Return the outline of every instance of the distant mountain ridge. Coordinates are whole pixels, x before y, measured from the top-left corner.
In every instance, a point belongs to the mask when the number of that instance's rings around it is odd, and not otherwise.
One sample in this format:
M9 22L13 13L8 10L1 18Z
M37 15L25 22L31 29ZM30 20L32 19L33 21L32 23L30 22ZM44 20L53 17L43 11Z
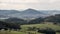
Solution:
M46 16L43 12L40 12L36 10L32 9L28 9L23 11L20 13L14 15L18 15L16 16L21 15L18 17L25 18L36 18L41 17L45 15Z
M58 10L47 10L43 11L45 10L39 10L31 9L27 9L22 11L14 10L0 10L0 17L4 17L2 18L7 17L11 17L24 18L34 18L45 17L56 14L60 14L60 11Z

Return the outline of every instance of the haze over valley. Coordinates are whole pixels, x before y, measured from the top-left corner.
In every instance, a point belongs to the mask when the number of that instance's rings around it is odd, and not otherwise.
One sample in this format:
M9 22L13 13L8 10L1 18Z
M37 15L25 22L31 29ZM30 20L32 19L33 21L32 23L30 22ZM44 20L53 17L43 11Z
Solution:
M0 10L0 17L1 19L6 18L10 18L14 17L24 19L28 19L26 18L30 19L32 18L32 19L41 17L45 18L45 17L57 14L60 14L60 10L37 10L29 8L30 9L22 10L23 11L15 10Z

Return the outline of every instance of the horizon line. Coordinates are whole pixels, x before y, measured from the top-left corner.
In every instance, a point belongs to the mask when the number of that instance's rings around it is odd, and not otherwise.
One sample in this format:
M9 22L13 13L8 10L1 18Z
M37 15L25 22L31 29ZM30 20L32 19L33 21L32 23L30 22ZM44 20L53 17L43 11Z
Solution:
M30 8L27 8L23 9L0 9L1 10L26 10L30 9L39 10L60 10L60 9L38 9Z

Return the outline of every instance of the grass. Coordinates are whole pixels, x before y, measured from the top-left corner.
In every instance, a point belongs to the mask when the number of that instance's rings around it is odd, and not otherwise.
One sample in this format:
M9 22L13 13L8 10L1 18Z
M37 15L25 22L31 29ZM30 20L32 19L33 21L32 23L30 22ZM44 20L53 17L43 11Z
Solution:
M32 34L41 34L43 33L39 33L34 31L29 31L23 32L11 31L12 32L6 31L1 31L0 34L28 34L30 32Z
M22 27L21 31L17 32L19 31L10 31L12 32L6 31L0 31L0 34L28 34L29 32L33 34L35 33L36 34L41 34L43 33L39 33L35 31L27 31L27 28L30 27L42 28L48 27L53 29L56 30L60 30L60 26L51 24L32 24L30 25L21 25L21 29ZM60 33L56 33L59 34L60 34Z
M0 34L24 34L26 33L15 31L10 31L12 32L6 31L1 31Z
M51 28L55 30L60 30L60 26L51 24L34 24L30 25L24 25L20 26L24 29L28 29L26 28L31 27L43 28L47 27Z

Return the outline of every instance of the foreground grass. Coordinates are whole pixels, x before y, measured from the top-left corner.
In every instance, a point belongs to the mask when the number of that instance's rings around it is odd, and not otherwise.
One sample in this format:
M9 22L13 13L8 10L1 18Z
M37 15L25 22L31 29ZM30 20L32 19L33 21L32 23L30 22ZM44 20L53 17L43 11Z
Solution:
M0 34L24 34L26 33L15 31L10 31L12 32L6 31L0 31Z
M48 27L53 29L56 30L60 30L60 26L51 24L32 24L30 25L21 25L21 28L23 28L19 31L10 31L12 32L6 31L0 31L0 34L28 34L29 32L33 34L41 34L43 33L39 33L36 31L27 31L27 28L30 27L42 28ZM60 34L60 33L56 33L59 34Z
M27 32L25 33L26 32L21 32L13 31L11 32L5 31L1 32L0 33L1 34L28 34ZM35 33L36 34L43 34L41 33L36 32L36 33L32 31L29 31L33 34ZM60 33L56 33L56 34L60 34Z
M28 34L29 32L33 34L41 34L43 33L39 33L34 31L28 31L24 32L12 31L11 32L7 31L1 31L0 34Z
M32 27L43 28L47 27L51 28L55 30L60 30L60 26L51 24L34 24L30 25L23 25L21 26L24 30L28 28L28 27Z

